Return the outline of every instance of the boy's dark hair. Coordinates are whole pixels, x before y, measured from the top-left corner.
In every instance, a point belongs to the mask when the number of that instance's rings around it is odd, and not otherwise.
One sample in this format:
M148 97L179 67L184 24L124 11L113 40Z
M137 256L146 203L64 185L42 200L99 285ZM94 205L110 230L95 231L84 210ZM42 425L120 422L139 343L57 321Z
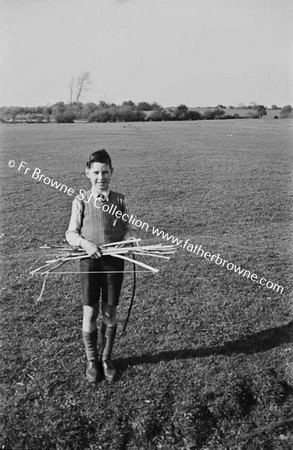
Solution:
M88 160L86 163L87 168L89 169L91 168L91 164L96 162L109 164L108 165L112 170L112 162L110 157L108 153L105 149L101 149L99 150L94 152L90 155Z

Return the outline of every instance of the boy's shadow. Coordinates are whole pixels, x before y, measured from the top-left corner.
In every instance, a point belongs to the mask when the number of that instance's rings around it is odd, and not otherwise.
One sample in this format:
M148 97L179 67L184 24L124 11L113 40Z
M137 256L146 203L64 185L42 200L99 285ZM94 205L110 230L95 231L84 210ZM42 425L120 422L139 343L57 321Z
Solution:
M156 364L162 361L169 361L179 359L197 358L206 357L213 355L221 355L230 356L237 353L250 354L259 352L269 350L285 343L289 343L293 341L293 320L287 324L262 331L256 333L233 341L229 341L220 346L205 347L194 349L185 348L172 351L164 351L154 354L146 353L142 355L125 358L116 359L117 366L119 367L119 371L123 372L128 366L134 366L142 364Z

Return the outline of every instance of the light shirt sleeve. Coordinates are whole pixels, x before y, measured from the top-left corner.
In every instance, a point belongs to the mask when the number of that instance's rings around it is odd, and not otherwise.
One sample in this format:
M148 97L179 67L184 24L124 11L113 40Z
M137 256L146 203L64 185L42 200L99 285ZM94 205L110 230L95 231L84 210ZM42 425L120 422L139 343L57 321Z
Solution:
M72 209L70 221L69 226L65 234L66 239L68 243L72 246L77 247L83 247L82 244L86 241L80 234L81 227L82 223L82 205L80 201L75 198L73 201L72 205Z

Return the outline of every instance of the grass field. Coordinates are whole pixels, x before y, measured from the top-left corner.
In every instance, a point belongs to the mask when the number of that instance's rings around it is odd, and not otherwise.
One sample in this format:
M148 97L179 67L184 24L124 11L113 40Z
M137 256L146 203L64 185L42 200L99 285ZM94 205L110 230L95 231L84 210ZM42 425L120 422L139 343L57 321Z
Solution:
M2 125L2 263L2 330L3 336L2 433L1 448L7 450L40 450L211 449L292 449L293 366L292 345L292 225L292 182L290 178L292 159L292 120L255 120L203 121L183 123L36 125ZM161 270L157 275L138 273L136 300L126 334L117 339L113 355L120 373L117 382L111 385L103 382L94 387L89 385L84 376L85 358L81 334L82 309L77 275L56 275L49 278L41 303L34 302L40 293L42 279L27 275L28 268L43 254L34 238L53 243L62 242L69 221L72 197L32 178L31 174L36 167L46 176L63 183L76 192L88 186L83 166L90 152L102 147L109 149L115 166L112 188L125 193L132 212L138 218L179 238L195 244L284 287L283 294L264 287L181 248L170 262L159 261L153 264ZM132 290L132 274L126 273L120 307L120 329L125 318ZM163 243L151 233L138 230L136 234L146 242ZM31 170L26 174L17 168L23 159ZM16 160L15 168L8 168L9 160Z

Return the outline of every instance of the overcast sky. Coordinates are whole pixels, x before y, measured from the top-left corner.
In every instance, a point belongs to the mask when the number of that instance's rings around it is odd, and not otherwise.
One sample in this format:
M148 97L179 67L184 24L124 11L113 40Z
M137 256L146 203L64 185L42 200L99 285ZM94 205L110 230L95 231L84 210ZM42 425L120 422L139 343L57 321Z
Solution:
M81 98L82 102L103 100L119 104L125 100L158 102L164 106L175 106L182 103L191 106L236 105L253 101L270 106L274 103L280 106L293 103L293 0L0 0L1 10L1 46L0 105L43 105L60 101L69 102L69 80L88 70L91 76L91 88Z

